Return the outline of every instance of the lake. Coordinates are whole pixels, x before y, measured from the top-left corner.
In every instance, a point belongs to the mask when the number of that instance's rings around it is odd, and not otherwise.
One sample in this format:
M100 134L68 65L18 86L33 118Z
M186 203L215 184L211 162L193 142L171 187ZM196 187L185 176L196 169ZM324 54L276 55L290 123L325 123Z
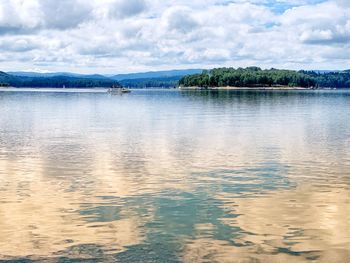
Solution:
M323 262L346 262L350 257L350 91L207 91L137 90L125 95L114 95L94 90L80 90L66 91L28 89L21 91L11 89L0 93L0 261L19 262Z

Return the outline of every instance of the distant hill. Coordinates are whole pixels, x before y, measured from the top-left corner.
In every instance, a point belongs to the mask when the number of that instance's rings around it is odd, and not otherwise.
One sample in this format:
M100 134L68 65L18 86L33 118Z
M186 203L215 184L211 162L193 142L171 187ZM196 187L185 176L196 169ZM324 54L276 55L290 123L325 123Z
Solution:
M0 83L15 87L38 87L36 88L47 87L62 88L63 86L69 88L76 88L99 87L109 87L117 82L117 81L105 77L101 77L98 75L82 76L77 77L75 76L56 75L51 76L39 75L28 75L24 76L12 75L4 72L0 72Z
M346 70L312 70L312 71L320 74L333 73L350 73L350 69Z
M185 70L178 70L162 71L146 72L140 73L120 74L112 76L109 78L119 81L123 80L142 79L166 78L173 77L181 77L187 75L202 73L203 69L187 69Z
M330 73L334 73L341 72L341 70L311 70L314 72L321 74Z
M105 76L97 74L87 75L65 72L47 73L25 72L0 72L0 86L29 87L50 87L59 88L63 87L70 88L109 87L114 84L119 83L126 87L133 88L172 88L180 84L184 86L231 86L243 86L276 85L311 87L312 86L320 87L343 88L350 88L350 70L336 71L327 70L309 71L290 71L273 69L269 70L262 70L256 67L250 67L245 69L239 69L235 70L231 68L216 69L204 72L200 69L175 70L126 74L122 74L111 76Z
M119 81L119 83L126 87L137 88L173 88L177 86L179 80L184 76L174 76L170 77L152 78L127 79L124 79Z
M119 82L126 87L135 88L148 88L152 87L171 88L177 86L178 82L183 76L200 73L204 70L200 69L187 69L185 70L177 70L161 71L137 73L123 74L107 76L97 74L89 75L80 74L65 72L46 73L13 71L14 72L1 72L0 77L0 83L7 84L16 87L68 87L108 87L117 82Z
M45 78L52 77L62 76L69 77L83 78L98 79L110 79L107 77L99 74L87 75L74 73L64 72L43 73L33 72L25 72L18 71L20 72L5 72L13 76L24 77L47 77Z
M15 77L4 72L0 71L0 83L5 84L11 84L9 83L13 81L16 80L16 77Z
M165 78L178 76L182 76L200 73L204 70L200 69L186 69L184 70L180 70L158 71L151 72L131 73L127 74L109 75L103 75L99 74L87 75L75 73L65 72L40 73L36 72L19 71L7 72L6 73L13 76L26 77L55 77L59 76L74 77L83 78L106 79L111 79L119 81L120 80L142 79L159 78Z

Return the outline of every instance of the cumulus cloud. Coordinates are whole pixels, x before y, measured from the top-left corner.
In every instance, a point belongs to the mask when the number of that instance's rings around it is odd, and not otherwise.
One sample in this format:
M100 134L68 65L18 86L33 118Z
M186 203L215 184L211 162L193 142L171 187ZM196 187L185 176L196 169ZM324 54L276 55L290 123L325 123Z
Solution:
M85 21L91 19L92 13L92 7L89 1L77 0L39 0L39 8L42 15L42 23L45 28L62 29L74 28L78 26Z
M111 3L110 14L112 18L120 18L131 17L139 14L146 10L147 6L145 1L143 0L117 0Z
M350 7L350 1L346 0L335 0L336 3L340 6L346 7Z
M30 0L25 1L25 0L11 0L7 1L0 1L0 34L23 33L30 31L36 28L40 25L39 8L38 2Z
M169 30L173 30L180 33L187 33L195 29L198 25L198 24L193 16L192 18L191 9L184 7L174 7L176 8L171 8L164 13L163 18Z
M11 38L4 38L0 40L0 49L3 50L11 51L16 52L27 52L40 47L30 39L23 38L15 40Z
M7 0L0 3L0 33L16 34L25 33L42 29L65 29L77 27L79 24L92 18L92 6L88 1L76 0L62 0L58 1L54 0Z
M349 12L350 10L339 5L340 0L333 2L327 2L312 6L305 6L288 10L282 18L282 25L286 27L293 27L295 32L295 33L299 34L301 42L308 44L321 45L347 45L350 40L350 17Z
M0 2L0 59L3 70L16 70L30 68L41 68L42 70L111 73L186 67L241 66L257 65L263 67L306 68L349 68L350 26L350 2L346 0L297 0L292 2L285 0L238 0L234 1L222 0L176 0L172 1L154 0L8 0Z

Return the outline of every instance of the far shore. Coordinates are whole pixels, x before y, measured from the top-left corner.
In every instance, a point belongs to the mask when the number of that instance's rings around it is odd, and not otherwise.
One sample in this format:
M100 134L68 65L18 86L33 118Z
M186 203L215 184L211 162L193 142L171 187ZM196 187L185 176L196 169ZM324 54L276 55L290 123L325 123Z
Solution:
M225 90L229 91L230 90L245 91L249 90L262 91L284 91L303 90L307 91L316 90L335 90L348 89L346 88L329 88L325 87L313 88L294 87L284 86L259 87L236 87L232 86L218 87L202 87L194 86L192 87L178 87L177 90L188 91L202 91L209 90L207 91L220 90ZM109 87L70 87L66 88L58 87L21 87L5 86L0 88L0 92L1 90L5 91L6 90L12 91L39 90L37 91L48 89L58 91L81 90L87 90L106 91ZM156 89L175 89L173 88L153 88L150 87L146 88L130 88L133 89L149 90Z
M218 87L206 87L208 88L193 86L195 87L179 87L180 90L313 90L312 88L294 87L284 86L280 86L262 87L236 87L232 86Z

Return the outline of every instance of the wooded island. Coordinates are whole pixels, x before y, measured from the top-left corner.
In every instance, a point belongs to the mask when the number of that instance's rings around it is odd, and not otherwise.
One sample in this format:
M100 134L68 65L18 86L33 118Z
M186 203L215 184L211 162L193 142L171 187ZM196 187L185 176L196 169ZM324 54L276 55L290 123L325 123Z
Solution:
M179 80L179 87L202 87L206 88L210 87L214 88L223 87L248 87L252 88L265 87L278 87L323 88L350 88L350 74L348 71L340 72L319 73L312 71L298 71L273 69L263 70L258 67L249 67L245 68L220 68L209 70L204 70L201 74L197 74L185 76Z

